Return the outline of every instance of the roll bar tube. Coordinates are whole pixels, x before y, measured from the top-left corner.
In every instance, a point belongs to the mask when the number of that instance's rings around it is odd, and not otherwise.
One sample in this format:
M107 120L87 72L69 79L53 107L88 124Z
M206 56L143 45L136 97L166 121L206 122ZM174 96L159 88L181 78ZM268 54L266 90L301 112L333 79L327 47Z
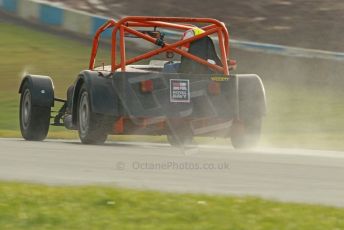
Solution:
M228 67L227 58L229 54L229 34L227 29L223 23L217 20L209 18L194 18L172 17L154 17L130 16L122 19L117 22L113 19L109 20L96 31L93 41L93 45L88 69L93 70L94 68L100 37L103 32L109 28L113 28L112 33L111 64L111 71L114 72L120 68L124 73L127 65L146 59L167 51L174 52L206 66L214 70L221 72L226 75L229 75L229 71ZM150 36L134 29L136 27L155 27L171 29L185 31L194 27L192 24L186 24L186 23L209 24L201 27L205 32L187 39L178 41L171 44L165 43L159 48L137 56L128 60L126 59L125 44L125 33L129 33L154 44L158 44L158 39ZM210 63L205 60L187 52L179 48L181 46L204 37L216 33L219 40L219 47L220 49L222 66ZM121 60L119 64L116 63L117 52L116 48L117 44L117 34L118 30L120 34L119 40L120 46L120 58Z

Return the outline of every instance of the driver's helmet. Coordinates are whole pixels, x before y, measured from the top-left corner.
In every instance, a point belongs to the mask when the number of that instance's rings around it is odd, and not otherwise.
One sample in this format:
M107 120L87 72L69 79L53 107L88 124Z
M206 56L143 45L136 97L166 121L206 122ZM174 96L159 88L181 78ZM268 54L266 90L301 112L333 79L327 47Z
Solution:
M188 30L184 32L183 36L181 40L184 40L190 38L194 36L196 36L205 32L203 29L196 27L193 28ZM189 50L190 44L191 43L185 43L187 44L183 44L181 47L182 50L187 52Z

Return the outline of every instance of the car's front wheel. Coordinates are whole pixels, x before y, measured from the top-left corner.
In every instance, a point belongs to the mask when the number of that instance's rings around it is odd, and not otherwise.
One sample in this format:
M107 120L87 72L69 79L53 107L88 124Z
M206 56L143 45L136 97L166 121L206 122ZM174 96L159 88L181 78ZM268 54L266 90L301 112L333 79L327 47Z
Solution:
M50 122L51 108L49 107L36 106L32 96L33 94L32 88L28 82L25 82L22 88L20 102L20 108L19 117L21 133L24 139L34 141L40 141L45 139L48 133Z

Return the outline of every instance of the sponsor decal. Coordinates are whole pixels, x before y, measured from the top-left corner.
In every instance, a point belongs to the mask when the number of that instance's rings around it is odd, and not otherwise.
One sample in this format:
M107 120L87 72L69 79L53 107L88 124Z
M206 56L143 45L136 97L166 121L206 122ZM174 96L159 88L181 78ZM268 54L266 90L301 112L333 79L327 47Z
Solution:
M214 81L222 82L223 81L227 81L231 78L229 76L223 75L221 76L211 76L211 80Z
M185 79L170 79L170 102L185 103L190 103L190 87L189 80Z

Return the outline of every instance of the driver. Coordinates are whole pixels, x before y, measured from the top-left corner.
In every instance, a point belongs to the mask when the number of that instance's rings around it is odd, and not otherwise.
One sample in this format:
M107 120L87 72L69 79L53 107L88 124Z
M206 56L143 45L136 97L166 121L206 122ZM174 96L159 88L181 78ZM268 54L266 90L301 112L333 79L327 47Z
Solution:
M203 29L196 27L193 28L185 31L181 40L184 40L190 38L194 36L196 36L205 32ZM188 52L190 45L190 43L187 43L183 45L182 44L181 49L184 51Z

